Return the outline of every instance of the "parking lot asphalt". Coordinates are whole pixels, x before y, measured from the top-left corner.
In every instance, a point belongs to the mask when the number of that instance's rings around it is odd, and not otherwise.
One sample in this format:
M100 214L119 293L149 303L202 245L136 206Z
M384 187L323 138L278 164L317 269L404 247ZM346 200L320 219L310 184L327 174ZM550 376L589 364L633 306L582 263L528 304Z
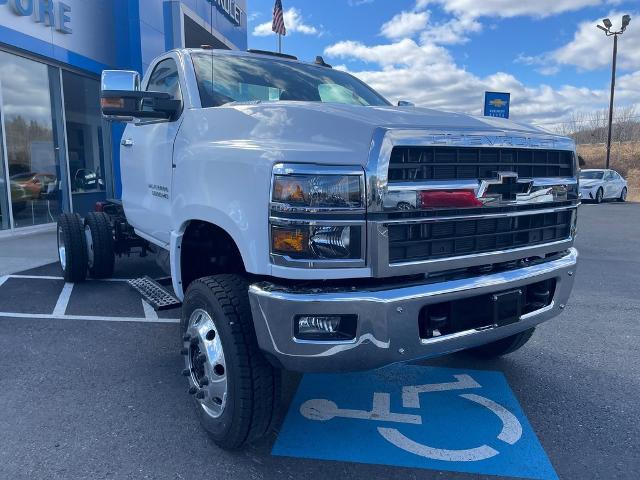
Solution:
M0 404L0 479L109 479L114 478L193 479L319 479L334 478L455 479L496 478L480 475L423 469L284 457L270 455L278 432L261 443L232 454L218 449L199 426L183 377L177 324L179 309L153 315L134 292L122 282L88 282L61 296L64 285L56 264L23 273L20 277L0 278ZM560 479L640 479L640 204L611 204L581 206L577 244L580 260L573 296L564 314L540 327L525 348L503 359L482 362L462 353L421 363L429 366L502 372ZM119 261L115 277L124 278L146 274L161 276L151 259L132 258ZM288 373L284 375L283 418L302 376ZM324 439L307 437L310 447Z

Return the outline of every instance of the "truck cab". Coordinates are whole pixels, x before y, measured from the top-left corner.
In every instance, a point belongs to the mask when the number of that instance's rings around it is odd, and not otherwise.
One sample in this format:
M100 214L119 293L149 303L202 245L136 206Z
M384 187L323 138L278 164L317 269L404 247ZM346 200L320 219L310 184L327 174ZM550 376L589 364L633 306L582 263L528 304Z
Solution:
M207 49L172 50L154 61L142 81L136 72L104 71L102 99L103 115L114 121L127 121L121 145L122 202L113 202L84 219L64 215L59 225L61 261L67 280L79 281L89 274L108 274L114 256L135 248L168 256L174 296L183 302L181 333L184 374L203 425L219 445L233 449L267 433L274 413L281 369L304 372L344 372L374 368L466 350L485 358L510 353L525 345L537 325L558 315L568 302L577 262L577 251L573 248L579 200L577 158L573 140L508 120L442 112L410 105L394 106L363 82L320 61L306 63L289 56L262 52L232 52Z

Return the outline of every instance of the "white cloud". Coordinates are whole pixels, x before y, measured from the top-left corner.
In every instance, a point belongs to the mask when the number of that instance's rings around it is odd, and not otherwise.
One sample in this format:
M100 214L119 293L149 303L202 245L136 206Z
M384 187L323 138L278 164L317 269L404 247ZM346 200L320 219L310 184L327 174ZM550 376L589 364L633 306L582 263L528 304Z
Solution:
M459 15L463 14L475 18L486 16L494 16L506 18L524 15L538 17L544 17L569 11L574 11L584 7L606 4L606 0L417 0L416 9L423 9L432 4L439 4L445 11Z
M341 61L339 69L349 71L373 87L394 103L399 99L413 101L418 105L444 110L481 114L485 90L512 92L512 117L516 120L541 124L552 124L570 120L574 112L586 112L607 108L609 95L608 82L604 82L601 88L586 88L568 84L555 87L543 84L527 85L510 73L500 72L485 76L478 76L456 63L446 46L467 42L471 34L482 31L481 17L491 16L500 18L524 15L539 18L592 5L612 4L618 0L482 0L416 0L414 10L401 12L382 26L381 32L390 42L370 46L358 41L341 41L325 48L325 55ZM582 69L600 68L610 64L611 48L595 25L599 20L580 24L573 40L558 50L537 55L521 55L514 61L530 66L543 75L555 75L563 65L574 65ZM640 50L632 46L640 44L640 29L630 28L621 40L620 58L622 71L619 78L616 96L618 105L640 105ZM430 23L431 13L428 9L432 4L440 7L450 16L442 23ZM364 63L366 67L355 69L350 61ZM622 17L617 13L611 13L612 18Z
M329 56L346 59L356 59L371 63L377 64L385 68L391 68L400 61L407 65L422 63L426 57L435 62L442 63L453 62L447 50L441 47L431 44L421 46L411 39L404 39L395 43L379 45L371 47L365 45L359 42L351 41L345 41L339 42L325 49L325 54Z
M549 54L545 54L534 56L528 56L521 53L513 62L534 67L535 71L543 75L547 75L548 76L557 74L560 70L560 67Z
M464 14L451 19L441 24L429 25L422 32L421 37L423 42L431 42L444 45L462 44L467 42L471 39L467 36L471 33L477 33L483 30L482 24L472 17Z
M411 12L403 11L396 15L389 21L384 24L381 29L381 34L390 39L394 39L411 37L426 27L429 20L429 12L424 11L420 12Z
M601 21L601 17L591 21L583 22L579 25L572 41L549 54L550 58L561 65L572 65L584 70L594 70L609 66L612 59L612 39L606 39L603 32L595 27ZM640 69L640 28L630 28L619 38L618 62L621 69L633 70ZM612 19L615 28L619 28L619 23L622 16L621 12L610 12L608 18ZM640 13L636 12L630 16L637 17Z
M359 6L372 3L376 0L349 0L348 3L349 6Z
M605 84L602 89L590 89L567 85L556 88L546 85L530 86L523 83L511 74L500 72L484 77L477 76L456 64L445 48L429 43L418 44L412 40L407 39L390 44L370 46L357 42L340 42L327 48L324 53L328 56L348 60L357 60L371 64L372 68L351 72L373 87L393 102L401 99L412 101L421 106L477 114L481 112L484 92L488 90L512 92L512 115L517 120L539 123L559 122L568 119L574 111L589 111L605 107L608 99L608 91ZM620 78L618 96L620 103L640 103L640 71Z
M287 30L287 34L296 33L307 35L321 36L323 34L323 30L321 26L318 27L305 23L304 19L300 10L294 7L291 7L284 12L284 19ZM256 26L253 32L253 36L268 36L273 34L272 29L272 21L269 21Z
M610 68L612 59L612 40L605 37L602 31L595 27L602 20L598 18L593 20L580 23L571 41L565 45L555 50L537 55L529 55L521 54L515 59L515 63L533 66L537 72L546 75L553 75L559 72L562 66L574 66L581 70L592 70ZM618 68L623 71L634 71L640 69L640 49L635 47L640 43L640 29L633 29L629 28L619 40L618 61ZM614 19L620 19L623 15L617 12L611 12L608 17ZM631 16L639 16L637 12ZM614 24L614 28L620 26Z

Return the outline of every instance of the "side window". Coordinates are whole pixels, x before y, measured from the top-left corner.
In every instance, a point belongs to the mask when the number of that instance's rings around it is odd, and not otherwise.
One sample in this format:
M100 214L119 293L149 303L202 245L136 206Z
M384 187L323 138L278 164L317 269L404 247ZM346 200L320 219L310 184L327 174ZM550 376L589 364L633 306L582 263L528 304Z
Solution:
M173 99L182 100L182 95L180 86L178 69L176 63L173 59L165 59L156 65L148 83L146 91L167 93L171 95Z

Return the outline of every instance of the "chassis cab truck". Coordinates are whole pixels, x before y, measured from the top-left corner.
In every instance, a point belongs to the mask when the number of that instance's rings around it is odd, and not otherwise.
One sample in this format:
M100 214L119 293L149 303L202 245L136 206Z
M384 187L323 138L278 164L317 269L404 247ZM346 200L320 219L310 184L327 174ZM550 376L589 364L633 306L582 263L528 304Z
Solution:
M469 349L483 358L504 355L523 347L539 324L558 315L566 305L573 283L578 253L573 247L579 198L575 146L572 140L507 120L441 112L412 106L406 101L395 107L363 82L324 63L303 63L292 57L264 52L232 52L207 49L173 50L154 60L142 82L136 72L105 71L102 78L102 109L108 119L128 122L121 144L122 200L106 202L84 219L68 214L60 217L58 229L60 263L67 281L82 281L87 274L100 278L112 275L115 256L133 252L152 252L168 259L174 295L183 303L180 335L185 381L204 429L224 448L237 448L268 433L279 398L279 370L305 372L343 372L370 369ZM147 284L147 294L163 296L160 286Z

